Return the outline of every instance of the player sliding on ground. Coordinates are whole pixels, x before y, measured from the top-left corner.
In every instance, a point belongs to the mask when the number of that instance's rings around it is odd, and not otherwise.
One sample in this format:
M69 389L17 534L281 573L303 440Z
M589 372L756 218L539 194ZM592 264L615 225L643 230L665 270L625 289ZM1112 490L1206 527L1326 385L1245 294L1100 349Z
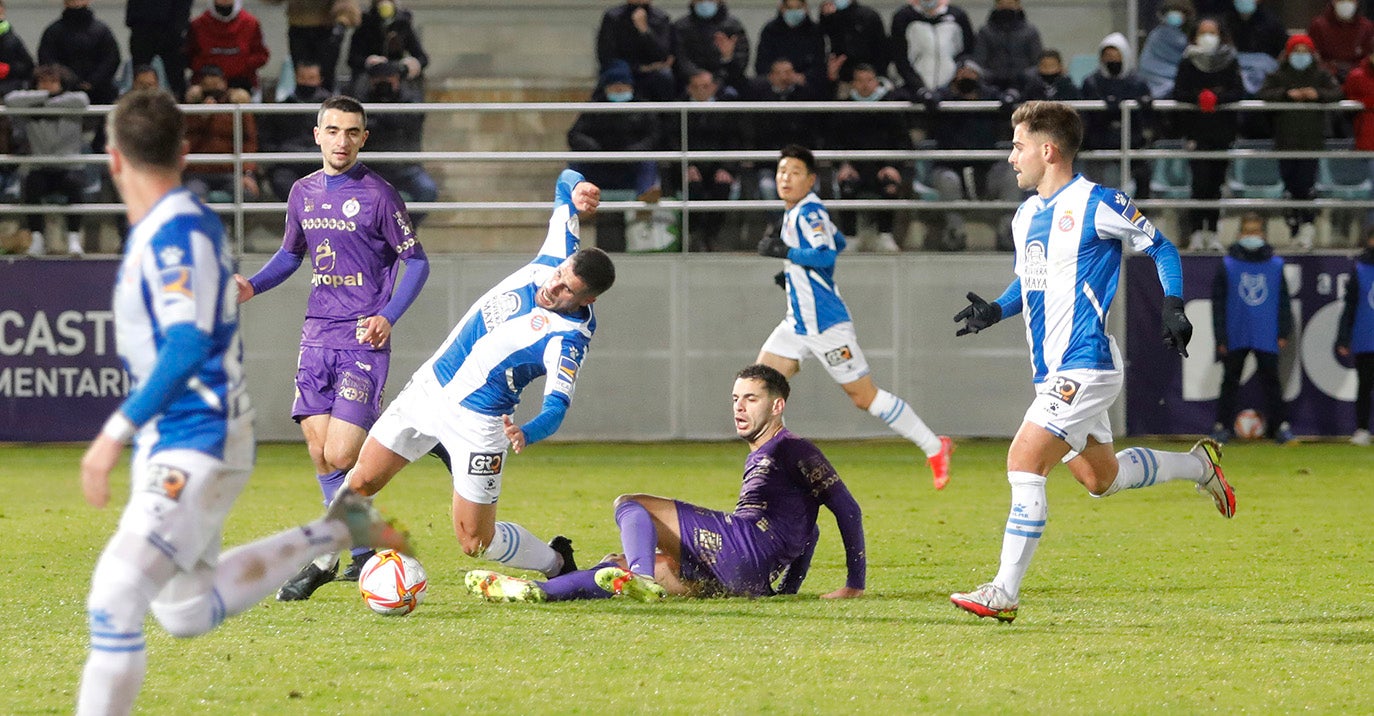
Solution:
M595 567L538 582L481 570L468 572L465 580L469 590L492 601L555 601L600 598L621 594L644 601L654 601L668 594L691 596L725 595L750 596L796 593L805 578L819 535L817 516L822 504L834 514L845 549L848 567L846 584L823 598L849 598L862 596L867 572L861 509L829 462L816 446L783 427L783 413L790 390L787 380L771 366L752 365L737 373L732 396L735 431L750 447L737 507L729 514L671 499L640 494L622 495L615 500L615 519L620 529L624 555L609 557Z
M992 304L969 292L970 304L953 318L966 324L956 335L978 332L1011 315L1024 311L1036 394L1010 447L1007 462L1013 501L1004 534L1000 568L995 578L971 592L951 594L952 603L974 614L1009 622L1016 618L1021 583L1047 522L1046 477L1056 463L1065 461L1074 477L1096 498L1182 478L1212 498L1218 511L1228 519L1235 513L1235 496L1219 468L1220 445L1205 438L1184 454L1134 447L1115 453L1108 413L1122 386L1122 362L1114 340L1105 330L1106 319L1118 282L1123 242L1153 258L1164 290L1163 321L1165 342L1184 355L1193 330L1183 311L1181 265L1176 248L1157 231L1122 192L1095 184L1073 173L1072 165L1084 132L1078 112L1063 103L1031 101L1020 106L1013 115L1013 147L1009 160L1017 175L1018 187L1037 192L1018 208L1013 221L1016 277Z

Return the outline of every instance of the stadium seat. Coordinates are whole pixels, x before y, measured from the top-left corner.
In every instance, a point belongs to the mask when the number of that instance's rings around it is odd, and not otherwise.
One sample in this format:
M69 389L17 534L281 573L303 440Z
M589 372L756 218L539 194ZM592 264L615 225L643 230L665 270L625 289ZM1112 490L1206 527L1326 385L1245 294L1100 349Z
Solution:
M1353 139L1327 139L1325 147L1326 153L1320 158L1316 189L1318 197L1345 199L1365 199L1370 197L1374 186L1369 174L1369 167L1366 159L1341 157L1341 153L1352 151L1354 147Z
M1180 199L1189 198L1191 194L1191 172L1187 159L1182 157L1155 158L1150 183L1151 196L1164 199ZM1162 150L1184 150L1183 140L1160 140L1153 143L1152 148Z
M1076 87L1081 87L1084 80L1098 68L1099 60L1097 55L1088 53L1078 53L1071 56L1068 66L1068 73Z
M1276 199L1284 197L1284 186L1280 174L1278 160L1271 158L1259 158L1239 157L1232 160L1229 167L1226 184L1234 196L1239 198ZM1270 150L1274 148L1272 140L1258 140L1240 139L1233 144L1232 149L1239 150Z

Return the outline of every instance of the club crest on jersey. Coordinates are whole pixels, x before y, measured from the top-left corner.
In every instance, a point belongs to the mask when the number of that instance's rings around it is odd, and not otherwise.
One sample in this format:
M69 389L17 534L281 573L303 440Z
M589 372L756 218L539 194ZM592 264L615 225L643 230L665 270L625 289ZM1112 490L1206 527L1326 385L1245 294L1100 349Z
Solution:
M317 272L330 272L335 269L337 260L337 254L332 248L329 240L325 238L316 249L314 258L315 268Z
M351 218L357 215L360 210L360 204L356 198L349 198L342 206L342 211L345 217Z
M824 358L829 366L834 366L840 365L853 359L853 355L850 347L846 345L829 351L824 354Z
M170 466L153 464L149 466L149 475L146 490L163 496L173 501L178 501L188 482L188 475L184 471Z
M1075 221L1071 212L1065 212L1060 218L1057 223L1058 229L1064 232L1071 232L1075 225Z
M541 331L548 326L548 320L544 315L535 313L531 316L530 327L532 330L537 332Z
M1262 274L1242 273L1239 281L1238 292L1241 299L1248 306L1256 307L1264 304L1268 296L1267 278Z
M1082 385L1078 382L1061 376L1055 378L1050 390L1050 395L1067 405L1072 405Z
M503 462L503 453L470 453L468 465L468 474L475 476L493 476L501 473Z
M513 315L520 309L521 301L519 295L513 292L506 292L490 298L482 307L481 311L484 324L489 331L505 321Z
M1027 241L1025 248L1026 261L1024 271L1022 275L1022 282L1024 290L1042 291L1046 290L1047 286L1048 267L1044 244L1039 241Z

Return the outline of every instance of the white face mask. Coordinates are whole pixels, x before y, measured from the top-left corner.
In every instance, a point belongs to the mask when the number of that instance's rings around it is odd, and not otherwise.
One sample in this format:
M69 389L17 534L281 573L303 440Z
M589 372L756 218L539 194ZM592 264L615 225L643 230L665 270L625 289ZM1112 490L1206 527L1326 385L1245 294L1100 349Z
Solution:
M1209 53L1216 51L1220 44L1220 36L1214 33L1204 33L1198 35L1196 39L1197 46L1202 50Z
M1334 3L1335 12L1338 17L1343 20L1350 20L1355 14L1357 7L1357 3L1349 0L1343 0Z

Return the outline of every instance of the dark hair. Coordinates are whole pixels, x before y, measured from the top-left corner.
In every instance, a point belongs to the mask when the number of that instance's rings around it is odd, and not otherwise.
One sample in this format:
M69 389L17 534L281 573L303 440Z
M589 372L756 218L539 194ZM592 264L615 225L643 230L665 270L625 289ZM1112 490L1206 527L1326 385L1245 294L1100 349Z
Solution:
M335 109L346 113L357 114L361 116L364 129L367 124L366 113L362 104L355 98L345 95L335 95L327 99L322 103L317 115L317 125L322 124L325 111Z
M594 296L598 296L611 288L616 278L615 268L608 254L602 249L595 247L589 247L578 250L572 257L572 272L586 284L589 292Z
M141 64L133 67L131 74L133 76L137 76L141 74L151 72L156 74L156 68L150 64Z
M106 130L117 150L133 165L143 168L173 170L178 169L184 135L184 117L171 94L163 90L134 90L120 97L107 117Z
M869 72L877 74L876 70L872 64L860 62L854 65L851 70L851 74L863 71Z
M1228 23L1221 17L1213 15L1199 17L1196 21L1188 35L1190 41L1196 41L1201 24L1205 21L1211 21L1217 25L1220 42L1223 45L1227 45L1232 44L1233 38Z
M198 79L209 76L218 77L224 77L226 76L223 68L215 64L205 64L195 73Z
M76 85L77 80L73 71L65 66L57 63L48 63L39 65L33 69L33 80L36 86L38 82L45 78L57 80L61 86L63 91L68 91Z
M1041 60L1048 58L1052 58L1062 64L1063 61L1061 53L1055 49L1045 49L1039 54L1038 59Z
M779 161L786 158L795 158L802 162L806 167L809 174L815 174L816 170L816 164L814 154L807 148L797 144L790 144L780 149Z
M763 364L753 364L741 370L736 375L736 379L750 379L762 382L771 397L780 397L786 400L790 394L790 386L786 378L778 370Z
M1016 109L1012 116L1011 123L1013 130L1017 125L1025 123L1027 132L1046 134L1066 159L1071 161L1076 155L1081 145L1084 131L1081 118L1075 109L1061 102L1032 100L1025 102Z

